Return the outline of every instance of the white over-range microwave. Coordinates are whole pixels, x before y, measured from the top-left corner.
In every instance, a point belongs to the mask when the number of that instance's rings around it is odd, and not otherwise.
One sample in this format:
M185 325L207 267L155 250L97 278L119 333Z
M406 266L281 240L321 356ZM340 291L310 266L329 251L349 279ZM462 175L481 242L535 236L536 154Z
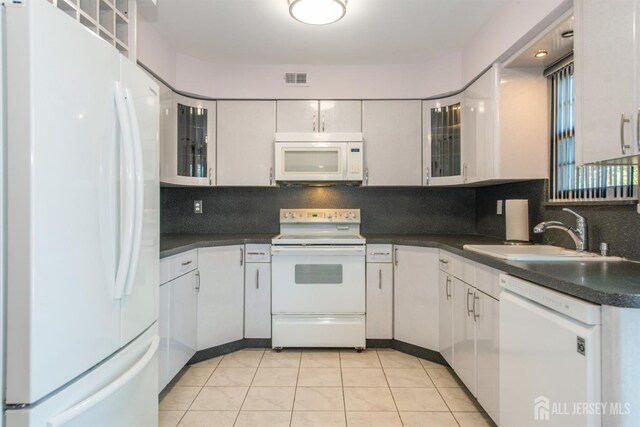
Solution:
M337 182L360 183L363 179L363 143L362 133L276 133L275 144L275 181L292 183Z

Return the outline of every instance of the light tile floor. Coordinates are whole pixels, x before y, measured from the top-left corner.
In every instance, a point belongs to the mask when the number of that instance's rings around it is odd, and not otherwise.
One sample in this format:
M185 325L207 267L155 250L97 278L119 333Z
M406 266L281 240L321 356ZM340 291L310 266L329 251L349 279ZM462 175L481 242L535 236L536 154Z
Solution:
M160 426L199 426L223 427L228 426L303 427L364 426L368 427L419 426L455 426L468 427L495 426L452 371L441 365L389 349L370 349L358 354L353 350L342 351L308 350L285 350L280 353L261 349L246 349L186 367L160 396Z

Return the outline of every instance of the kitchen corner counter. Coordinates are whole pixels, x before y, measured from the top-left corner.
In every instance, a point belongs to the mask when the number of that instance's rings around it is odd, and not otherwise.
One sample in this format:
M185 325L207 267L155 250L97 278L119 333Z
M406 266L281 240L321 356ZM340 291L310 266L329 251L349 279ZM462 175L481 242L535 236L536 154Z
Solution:
M190 250L205 247L226 246L248 244L271 244L272 239L277 233L270 234L161 234L160 239L160 259Z
M534 262L508 261L463 250L464 244L502 244L502 239L473 235L384 235L366 234L367 243L390 243L398 245L408 245L434 247L442 249L465 258L546 287L593 303L618 307L640 308L640 263L631 261L594 262L566 261L547 262L543 261Z
M388 244L431 247L445 250L451 253L560 292L598 304L620 307L640 308L640 263L628 261L614 262L525 262L507 261L463 250L464 244L502 244L502 239L476 235L440 235L372 234L362 233L368 244ZM252 243L270 244L276 233L265 234L161 234L160 257L163 258L196 248Z

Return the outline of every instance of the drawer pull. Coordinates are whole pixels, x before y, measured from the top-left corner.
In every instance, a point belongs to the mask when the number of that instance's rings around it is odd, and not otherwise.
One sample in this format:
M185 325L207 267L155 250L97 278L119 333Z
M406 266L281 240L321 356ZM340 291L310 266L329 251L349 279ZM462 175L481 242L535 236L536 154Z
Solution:
M441 259L438 261L443 264L449 264L449 260Z
M247 255L258 256L266 256L267 254L267 252L247 252Z
M180 264L184 267L187 266L192 263L192 260L190 260L188 261L183 262Z
M374 256L388 256L392 255L390 253L380 252L370 252L369 255Z

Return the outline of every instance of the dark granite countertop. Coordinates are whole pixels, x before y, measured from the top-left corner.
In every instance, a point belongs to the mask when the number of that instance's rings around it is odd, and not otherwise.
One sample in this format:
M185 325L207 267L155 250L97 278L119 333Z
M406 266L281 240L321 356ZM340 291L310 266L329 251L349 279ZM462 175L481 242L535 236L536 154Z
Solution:
M490 237L475 235L407 235L365 234L368 244L390 244L420 246L439 248L515 276L541 285L594 303L619 307L640 308L640 263L628 261L616 262L523 262L507 261L462 250L464 244L500 244L502 240ZM275 234L255 234L239 235L217 234L162 234L161 239L160 257L162 258L200 247L216 246L251 243L270 243Z

